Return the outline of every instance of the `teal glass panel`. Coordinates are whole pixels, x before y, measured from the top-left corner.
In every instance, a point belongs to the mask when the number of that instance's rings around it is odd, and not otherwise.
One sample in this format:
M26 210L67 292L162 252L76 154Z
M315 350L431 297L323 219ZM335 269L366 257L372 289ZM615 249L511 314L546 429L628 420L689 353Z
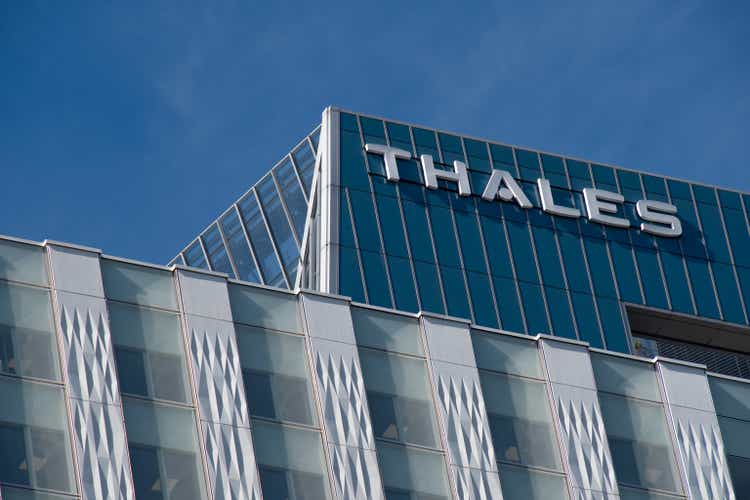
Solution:
M535 341L525 338L520 338L508 335L492 333L477 330L473 330L471 334L472 341L478 369L500 372L527 377L542 379L543 375L538 349Z
M715 376L708 376L709 384L716 412L719 415L739 420L745 420L750 422L750 382L743 382Z
M728 456L736 456L750 459L750 422L721 416L718 419L725 447L725 451Z
M433 131L413 127L412 130L415 143L418 155L427 154L433 156L435 161L439 161L439 155L435 135Z
M423 310L442 314L445 313L441 296L437 274L437 268L434 264L418 261L414 261L414 265L417 283L418 292Z
M452 165L454 161L458 161L465 162L460 138L455 136L443 133L438 133L443 160L444 164Z
M691 200L675 199L673 198L672 202L677 208L680 219L683 227L683 233L680 238L680 242L683 249L683 253L688 256L700 259L705 259L708 257L706 248L703 243L703 236L698 226L697 218L694 206Z
M630 245L619 242L611 242L609 245L621 299L627 302L642 304L643 301L638 283L633 254Z
M668 179L667 183L670 195L672 200L679 199L685 200L692 201L692 197L689 185L684 182Z
M285 282L284 276L281 271L280 263L267 230L254 193L251 192L238 202L238 206L262 273L264 284L275 286L284 286Z
M438 453L395 445L379 443L377 447L378 460L386 499L391 500L423 499L428 500L447 500L451 498L446 471L445 461L443 455Z
M354 190L348 190L348 194L350 202L357 237L357 241L360 249L375 252L382 252L381 248L371 194L369 192L365 192Z
M467 276L474 315L474 322L479 325L494 328L498 328L498 323L494 307L489 281L487 275L473 272L467 272Z
M213 224L202 236L204 245L212 270L224 273L234 278L234 272L231 265L227 251L218 228L217 224Z
M103 258L101 262L102 275L106 298L142 305L146 305L175 310L177 309L177 301L173 277L171 272L150 267L137 265Z
M302 240L306 221L307 209L307 202L293 165L287 157L281 164L274 169L273 173L279 185L279 191L289 215L295 233L300 241Z
M571 292L571 299L575 315L579 338L581 340L589 343L591 347L603 348L604 346L600 332L593 300L592 295L581 293Z
M354 189L365 191L369 190L369 182L365 162L365 154L360 139L359 133L355 131L342 130L340 137L340 151L341 155L340 160L340 179L342 186Z
M438 260L441 266L461 267L459 258L451 213L449 209L431 205L428 206L433 234Z
M346 247L340 246L339 251L340 268L339 277L339 293L345 296L351 297L353 301L361 302L365 302L365 299L359 265L356 250Z
M617 171L617 175L622 193L627 201L635 203L643 197L639 175L633 172L620 170Z
M565 267L568 285L571 290L578 292L591 293L591 289L588 276L588 270L585 264L581 242L577 235L566 231L562 231L558 229L557 234L561 253Z
M464 139L464 143L467 155L468 162L468 166L470 169L490 173L492 168L490 162L486 144L482 142L470 139Z
M550 313L554 335L572 339L577 339L573 318L571 313L566 290L550 287L544 288Z
M699 315L711 318L720 319L719 312L709 272L708 263L702 260L687 258L686 261L694 295Z
M471 316L467 299L468 294L465 285L462 271L455 268L440 266L440 272L443 283L447 305L449 315L464 318L470 318Z
M584 243L594 289L597 296L612 297L616 297L613 279L607 254L606 245L603 240L592 238L584 238Z
M541 176L538 157L536 152L519 149L515 149L516 159L518 164L520 177L521 179L534 182Z
M357 117L356 115L342 112L340 115L340 128L343 130L358 132L359 128L358 129Z
M741 209L735 209L726 207L722 207L724 219L731 246L735 264L743 266L750 267L750 231L747 225L744 214Z
M385 249L386 254L401 257L408 257L406 242L404 235L400 208L397 199L387 196L376 196L376 200Z
M372 304L388 308L392 307L388 284L384 264L383 255L378 253L370 252L364 250L360 252L367 290L368 302Z
M403 209L409 240L411 250L413 258L425 262L435 262L425 210L425 205L414 203L410 201L403 201Z
M282 331L301 333L302 329L298 311L298 301L296 295L292 293L244 285L230 283L227 288L234 321L239 323Z
M665 288L661 275L657 254L655 250L638 247L634 247L635 254L647 305L664 309L668 309L668 306Z
M741 324L746 322L734 274L733 269L730 265L717 262L713 262L712 267L717 292L719 296L723 318L726 321Z
M620 496L620 500L683 500L685 497L665 494L642 489L631 488L623 487L622 484L619 488Z
M532 231L534 238L535 246L541 272L542 280L545 286L551 286L559 288L563 288L566 286L564 281L560 258L557 250L557 246L554 233L552 229L532 226Z
M397 285L393 286L393 291L396 309L412 312L417 312L419 308L417 301L411 269L408 259L398 257L388 256L387 259L388 268L393 281L397 281Z
M413 153L413 149L408 126L392 123L386 123L386 126L390 140L391 145L410 152Z
M471 213L459 211L454 212L463 259L464 268L468 270L483 273L487 273L485 262L483 249L477 219L475 213Z
M45 253L43 247L4 239L0 239L0 278L8 280L20 281L44 286L48 284L47 272L45 261Z
M739 281L743 296L744 302L747 308L750 308L750 268L741 267L737 267L736 269L738 276ZM750 309L748 313L750 316Z
M661 402L662 400L654 364L649 362L642 361L611 355L596 353L591 353L591 361L598 390L629 397Z
M360 117L360 121L365 142L366 143L371 143L386 144L383 123L381 120L365 117Z
M511 147L494 144L490 144L490 150L493 163L493 168L501 170L509 171L513 176L517 176L517 171L512 150Z
M517 293L515 280L494 276L492 277L495 294L500 316L501 328L510 331L520 333L526 332L523 321Z
M59 354L53 321L50 292L46 289L0 281L0 373L19 376L42 378L52 380L60 380Z
M506 237L501 222L497 220L482 216L480 222L490 266L491 273L495 276L507 278L513 278L512 266L509 255Z
M591 164L591 169L596 187L602 189L608 190L613 192L617 192L617 182L615 178L615 170L609 167L595 164Z
M533 252L529 236L528 225L515 222L507 222L506 225L511 246L517 276L520 281L524 281L532 283L539 283L539 279Z
M656 200L664 202L668 202L665 180L663 178L650 175L642 175L643 184L647 198L651 200Z
M541 154L542 165L544 170L544 177L550 180L550 182L553 187L565 189L569 188L568 180L565 173L565 169L563 163L563 159L559 157Z
M672 310L690 314L694 314L693 306L683 263L682 257L670 252L661 252L660 254L665 277L667 282L671 303Z
M500 481L504 498L511 499L538 500L556 499L565 500L569 499L568 490L564 476L527 468L503 464L499 468Z
M710 260L730 263L730 257L726 239L718 207L715 204L715 199L713 204L697 203L697 206L700 217L702 230L705 243L708 250Z
M349 206L349 202L347 193L348 189L342 189L340 192L340 213L341 217L339 235L339 244L352 248L356 248L357 246L354 234L354 227L352 221L351 212Z
M416 318L359 307L351 307L351 313L355 337L358 345L382 350L424 357L424 350L422 344L419 322Z
M69 500L72 498L66 495L62 495L36 490L32 490L17 488L6 486L0 486L0 494L4 500Z
M228 246L237 270L238 279L255 283L260 283L260 278L255 263L250 253L250 249L237 213L233 207L219 220L227 241Z
M548 323L540 285L520 282L519 285L528 328L528 334L533 335L540 333L550 334L551 330Z
M629 349L623 321L621 308L617 300L600 297L596 300L600 316L606 347L607 349L628 354Z

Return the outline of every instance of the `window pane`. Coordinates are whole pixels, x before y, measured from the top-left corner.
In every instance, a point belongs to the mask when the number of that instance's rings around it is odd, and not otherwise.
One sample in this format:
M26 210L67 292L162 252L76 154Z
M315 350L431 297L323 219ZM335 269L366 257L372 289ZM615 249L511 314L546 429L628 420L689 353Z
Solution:
M14 484L25 485L30 485L28 466L24 433L24 427L17 424L11 424L0 422L0 481Z
M502 465L499 469L500 479L503 493L505 498L512 499L537 500L558 499L565 499L569 498L566 484L563 476L530 470L525 468L517 467L506 465Z
M380 442L377 447L378 459L384 487L387 499L426 499L434 500L451 498L446 475L445 462L442 454L408 448L396 445L388 445Z
M155 306L170 309L177 309L177 303L172 272L105 259L101 259L102 277L107 298L137 304Z
M600 393L599 399L615 470L619 482L643 487L674 491L680 490L670 438L667 430L663 406L660 404L648 403L627 398Z
M228 274L231 277L236 277L232 268L227 251L217 225L213 224L202 236L203 241L212 270Z
M3 500L70 500L72 497L44 492L18 488L14 488L6 486L1 486L0 490Z
M537 378L542 378L541 366L538 352L535 342L506 335L472 331L472 340L478 368Z
M301 146L292 153L296 164L298 168L305 188L305 192L309 194L311 189L312 181L314 174L315 154L307 143L305 141Z
M325 469L320 432L300 429L256 421L253 428L253 439L263 495L265 499L302 500L321 500L330 498L327 475Z
M423 360L404 357L366 349L360 349L360 357L375 437L425 446L437 447L439 442L435 422L435 417L426 365Z
M501 328L507 331L519 333L525 332L525 330L516 288L516 284L514 280L498 277L493 277L493 283L500 316Z
M281 271L280 265L264 222L263 217L260 212L254 192L251 192L238 202L238 206L262 273L264 279L264 283L273 286L285 286L285 281Z
M750 498L750 458L746 458L734 456L728 456L727 460L734 489L735 496L737 499Z
M351 312L354 330L358 345L420 356L424 356L418 319L357 307L352 307Z
M643 362L604 354L592 353L591 360L598 389L604 391L626 396L657 401L661 401L661 397L654 367L651 363Z
M53 332L50 296L47 290L0 281L0 373L57 380L60 378L57 346Z
M307 208L307 202L302 192L300 184L291 161L287 158L278 166L274 169L273 174L276 178L278 182L281 196L284 200L296 234L299 240L302 240L306 220Z
M308 378L304 337L270 332L260 329L237 325L237 341L250 415L312 425L316 422L311 387Z
M299 256L297 243L293 235L286 215L272 178L269 176L260 182L257 188L257 194L268 222L269 227L282 261L283 266L290 281L294 280Z
M708 378L716 412L719 415L750 421L750 382L746 383L712 376Z
M444 313L443 303L441 298L436 266L433 264L416 261L414 263L418 289L423 310L438 313Z
M204 268L204 269L208 267L205 258L202 247L199 241L196 240L185 250L183 254L186 265L192 267L200 268Z
M682 500L685 498L676 496L658 493L650 491L620 487L620 496L621 500Z
M9 280L26 282L31 284L46 285L48 283L46 270L44 249L38 246L2 239L0 241L0 278Z
M367 288L369 303L383 307L391 308L392 306L384 263L382 254L363 250L360 253Z
M256 283L260 282L259 276L253 259L242 227L237 213L234 207L220 220L221 226L227 240L227 243L238 273L237 279Z
M521 379L481 370L480 377L488 415L490 429L496 454L498 460L559 470L561 466L550 410L545 383Z
M233 318L237 322L267 328L298 333L302 332L297 309L297 297L293 294L244 285L229 284L228 289Z

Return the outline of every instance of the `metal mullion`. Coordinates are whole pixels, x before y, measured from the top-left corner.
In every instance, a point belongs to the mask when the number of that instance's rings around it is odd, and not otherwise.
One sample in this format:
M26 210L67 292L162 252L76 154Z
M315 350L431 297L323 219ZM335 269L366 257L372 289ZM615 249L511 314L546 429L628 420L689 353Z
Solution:
M265 284L265 278L257 260L255 253L255 251L253 247L243 219L237 203L233 203L231 209L234 210L238 218L238 222L248 247L250 255L261 283L261 284ZM241 279L238 275L237 279Z
M292 165L292 169L295 175L295 177L300 188L306 201L308 201L311 193L307 193L303 182L301 176L297 163L293 155L294 150L288 154L289 159ZM314 156L317 157L317 154ZM311 188L312 190L312 183Z
M259 213L269 238L276 257L279 264L281 273L288 289L291 286L278 249L273 233L272 233L265 213L265 209L258 195L255 186L251 190L259 209Z
M203 253L207 267L210 270L215 271L209 258L207 250L203 241L203 235L204 235L206 231L205 231L199 235L197 239Z
M723 321L724 316L723 309L718 293L718 291L712 267L712 261L707 258L706 261L713 291L720 317ZM693 206L694 209L699 230L702 236L704 235L700 213L698 209L698 203L694 195L692 184L688 184L690 189Z
M221 220L217 219L216 223L218 231L226 252L235 278L239 279L238 270L234 260L234 257L231 252L225 235L222 227Z
M672 308L672 303L671 296L668 285L666 277L661 259L660 250L658 246L657 241L654 239L655 252L659 269L663 284L668 307L671 312ZM644 183L642 175L638 175L642 196L646 197L646 192ZM644 295L644 303L645 301L645 293ZM617 179L617 176L614 177ZM665 187L666 189L666 182Z
M313 172L313 178L311 184L311 191L305 218L305 228L302 241L300 247L300 261L298 265L297 274L295 278L295 290L300 288L302 284L302 273L305 272L309 273L309 269L307 269L304 262L310 249L310 244L311 234L315 231L314 224L314 219L317 214L317 209L316 204L318 200L318 185L320 181L320 167L322 162L322 158L320 154L316 154L316 159Z
M282 209L286 217L287 221L289 225L290 231L297 245L298 251L300 247L300 241L296 233L296 229L292 218L287 205L285 197L281 189L275 174L275 169L269 172L273 183L277 193L278 198L281 204Z
M349 219L352 226L351 230L353 235L355 247L355 253L357 257L357 260L360 273L360 278L362 286L365 302L369 304L369 295L367 289L367 284L364 272L364 268L362 262L357 234L354 228L353 218L351 205L349 197L349 192L348 188L343 188L344 196L348 211L350 215Z
M714 193L717 204L717 208L729 254L736 286L738 294L743 311L743 315L747 324L748 320L748 313L746 310L746 305L742 294L733 253L733 248L729 239L725 220L720 199L719 200L718 191L714 189ZM742 200L741 205L742 207Z

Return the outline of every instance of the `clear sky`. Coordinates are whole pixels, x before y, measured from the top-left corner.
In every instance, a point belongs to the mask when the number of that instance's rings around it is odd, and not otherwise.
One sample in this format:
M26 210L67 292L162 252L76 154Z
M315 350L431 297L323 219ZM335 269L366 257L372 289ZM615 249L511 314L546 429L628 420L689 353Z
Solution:
M37 240L48 238L100 247L105 253L165 263L321 120L320 112L329 104L544 150L750 191L750 35L748 2L737 1L445 2L233 2L43 2L30 0L0 3L0 233Z

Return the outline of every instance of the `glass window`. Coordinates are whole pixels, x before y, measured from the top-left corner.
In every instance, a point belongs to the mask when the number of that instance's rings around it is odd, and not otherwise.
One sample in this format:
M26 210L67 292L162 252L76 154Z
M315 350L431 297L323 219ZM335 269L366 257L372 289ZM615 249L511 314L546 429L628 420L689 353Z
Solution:
M279 185L279 192L284 201L292 222L292 226L300 242L303 236L307 212L307 202L301 188L297 175L288 156L284 161L273 170L273 174L276 178Z
M340 144L341 158L340 157L341 180L342 186L362 190L369 190L369 184L367 172L365 166L365 157L359 134L356 128L353 130L342 130L340 137L341 145ZM344 125L342 120L342 129Z
M382 251L378 233L372 198L370 192L365 192L353 190L347 190L351 204L351 208L354 220L357 237L357 241L360 249L376 252Z
M31 490L6 486L0 486L0 493L4 500L71 500L71 497L66 495L61 495L35 490Z
M619 482L630 485L678 492L680 489L670 437L666 425L664 410L662 405L608 394L600 393L599 399L616 474Z
M429 210L433 236L437 252L438 260L441 266L448 266L458 268L460 264L451 214L450 210L446 208L429 205Z
M440 446L438 437L431 391L425 361L418 359L361 348L360 356L374 434L378 438L436 448Z
M534 283L539 283L539 279L537 271L527 225L520 223L509 221L506 225L513 255L513 260L515 264L516 273L519 280Z
M654 368L651 363L604 354L591 353L591 360L598 389L604 391L626 396L654 401L662 401Z
M479 374L482 386L493 444L498 461L561 470L561 463L550 410L545 383L481 370Z
M493 285L495 289L495 296L498 306L501 325L502 329L513 332L522 333L526 331L524 325L518 297L515 280L493 276Z
M390 274L393 280L397 280L398 285L393 287L394 296L396 309L411 312L417 312L419 308L416 297L411 268L408 260L404 258L388 256L387 261Z
M419 356L424 356L419 321L415 318L358 307L350 307L355 336L358 345Z
M237 213L234 207L221 218L220 223L226 238L229 249L237 269L238 279L255 283L259 283L260 279L253 259L242 227Z
M642 284L647 305L664 309L668 309L665 287L661 275L657 254L655 250L638 247L634 247L636 258L638 265Z
M569 288L574 291L586 293L591 293L591 289L588 278L588 273L583 256L583 252L580 239L577 235L567 231L561 231L559 225L557 233L566 273Z
M175 314L113 302L108 302L112 338L122 393L186 403L190 401L186 368L184 362L184 348L179 316Z
M0 373L56 380L60 379L58 352L53 326L52 313L49 290L4 282L0 282Z
M538 350L535 342L506 335L473 331L471 336L476 358L477 368L530 377L543 378Z
M101 262L102 277L106 296L110 299L170 309L177 309L177 302L172 273L168 271L145 266L141 266L103 258Z
M403 201L403 207L412 255L414 259L426 262L435 262L426 216L424 205L415 203L408 201Z
M729 263L730 259L726 238L722 224L718 207L714 205L716 204L714 199L713 204L697 203L697 206L700 217L704 240L709 253L709 259L722 262Z
M593 298L590 294L571 292L571 298L580 340L587 342L593 347L603 348L604 346L597 319Z
M305 141L303 144L293 151L292 155L298 169L305 188L305 192L309 194L311 189L313 176L314 176L315 154L308 144Z
M544 289L546 296L553 328L553 335L573 339L577 339L574 321L571 312L568 296L566 291L562 289L551 287L545 287Z
M203 250L199 240L196 240L185 250L183 254L186 265L191 267L207 269L208 268Z
M281 271L280 264L259 208L256 198L255 193L251 192L246 195L243 199L239 201L238 206L262 273L264 283L273 286L284 286L285 279Z
M640 304L643 303L639 286L633 257L633 253L629 244L612 241L610 243L610 250L616 275L621 298L623 301Z
M400 207L396 198L381 195L376 197L377 206L384 240L386 254L402 257L408 257L408 255L401 217Z
M353 301L362 303L366 302L360 269L356 250L348 247L339 246L339 293L345 296L351 297Z
M390 140L391 145L405 150L409 152L413 152L413 149L408 126L392 123L386 123L386 126Z
M154 403L126 397L122 401L136 497L140 499L197 500L206 498L202 466L197 442L194 410Z
M739 296L739 292L732 267L728 264L713 262L712 267L713 273L716 285L716 289L720 300L723 317L725 321L741 324L745 323L745 318Z
M296 273L299 255L297 243L293 235L286 215L283 208L277 191L275 185L270 175L258 183L257 191L257 195L267 219L269 227L282 261L284 268L289 279L293 282Z
M617 300L605 298L597 298L596 301L600 316L602 328L607 349L623 353L630 352L624 327L622 316L622 312L620 304Z
M735 496L736 499L746 498L750 498L750 458L731 455L727 457L727 462L732 480Z
M513 278L513 274L509 256L507 242L503 228L499 220L497 220L482 216L480 219L481 226L491 271L492 275L507 278Z
M593 283L595 292L597 296L615 297L614 281L612 275L606 249L605 241L594 238L585 238L584 243L590 269L590 273Z
M302 333L297 307L297 298L294 294L244 285L229 284L228 287L232 316L236 322L261 327L298 333Z
M5 239L0 239L0 278L8 280L25 282L40 285L47 285L48 281L45 260L44 248L38 246L17 242Z
M720 319L719 312L709 272L708 262L691 258L686 258L688 270L699 315L716 319Z
M541 287L538 284L523 283L519 283L528 329L528 334L535 335L541 333L550 334L551 330L548 323Z
M0 482L20 485L29 487L68 492L74 492L76 488L73 478L72 455L68 432L68 421L63 392L61 387L37 383L25 382L15 379L0 377L0 400L13 403L0 405Z
M229 258L228 254L217 225L213 224L202 236L203 242L211 265L211 269L218 272L222 272L227 274L231 277L235 277Z
M314 425L316 420L311 386L309 382L304 337L271 332L257 328L237 325L237 341L249 411L252 416L261 417L282 421Z
M743 382L711 376L708 377L713 400L715 405L716 414L742 420L750 421L750 382Z
M459 238L463 259L464 269L481 273L487 273L485 262L483 249L477 219L474 212L454 211Z
M534 238L536 251L539 262L543 284L546 286L552 286L558 288L563 288L566 286L564 281L560 258L557 249L556 239L552 228L547 228L532 226L532 231Z
M451 498L446 473L445 461L442 454L409 448L397 445L389 445L380 442L377 447L378 459L386 497L387 500L435 500Z
M423 310L438 313L444 313L444 309L437 274L437 268L434 264L418 261L414 261L415 272L416 276L418 290Z
M253 432L254 445L263 497L269 500L324 500L330 498L328 479L325 467L320 431L295 428L258 421L254 423Z
M458 269L449 267L441 267L440 271L447 303L448 313L450 315L463 318L471 318L467 298L468 295L466 289L462 272Z
M498 324L488 277L483 273L467 272L467 277L472 305L474 322L481 326L497 328Z
M367 288L369 303L383 307L391 308L392 306L387 277L384 265L383 254L363 250L360 252L364 273L365 281Z
M619 491L621 500L683 500L685 497L664 494L640 489L626 488L620 486Z
M735 264L743 266L750 267L750 233L743 213L741 209L734 209L726 207L722 207L723 214L728 236L730 240Z
M684 267L682 257L670 252L661 252L660 254L666 280L671 300L671 305L673 310L689 314L693 314L694 312Z
M556 499L568 499L569 495L564 476L504 464L500 466L499 472L502 490L505 498L509 499L539 500Z

